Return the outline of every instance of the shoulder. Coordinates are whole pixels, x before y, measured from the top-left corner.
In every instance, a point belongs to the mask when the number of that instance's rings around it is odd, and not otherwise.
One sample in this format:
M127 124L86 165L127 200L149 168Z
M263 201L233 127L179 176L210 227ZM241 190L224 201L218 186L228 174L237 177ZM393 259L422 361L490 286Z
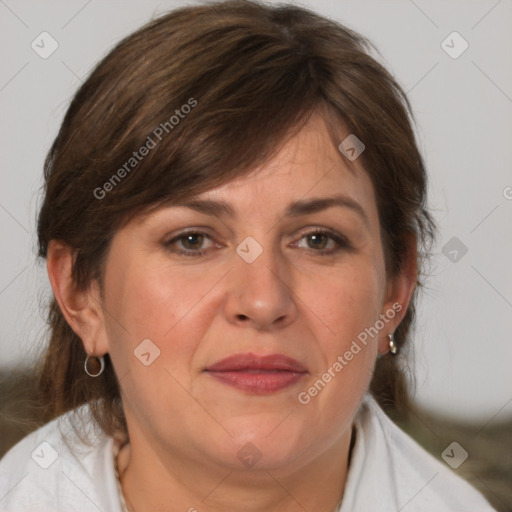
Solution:
M402 510L424 512L435 510L439 512L494 512L492 508L483 496L445 463L430 454L389 419L372 396L367 395L356 417L356 442L351 466L347 483L353 488L357 487L357 491L348 496L351 512L370 510ZM341 508L343 512L350 509Z
M7 512L50 511L63 510L80 512L97 508L101 510L118 511L118 506L111 498L116 496L116 485L112 454L113 439L102 433L90 415L86 405L76 410L66 413L28 435L6 453L0 461L0 510Z

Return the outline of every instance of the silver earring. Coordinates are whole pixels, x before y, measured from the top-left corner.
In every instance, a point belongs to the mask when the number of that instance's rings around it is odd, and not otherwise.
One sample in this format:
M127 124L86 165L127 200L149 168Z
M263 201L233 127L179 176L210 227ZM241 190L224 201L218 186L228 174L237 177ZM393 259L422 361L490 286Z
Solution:
M103 372L105 368L104 356L99 357L95 356L91 356L87 355L84 365L85 372L91 377L96 377L100 376ZM98 373L91 373L88 368L88 364L90 359L92 359L96 360L96 367L99 363L99 371L96 372Z
M396 344L392 333L388 335L389 341L388 345L389 347L389 351L392 355L396 355L398 351L398 348Z

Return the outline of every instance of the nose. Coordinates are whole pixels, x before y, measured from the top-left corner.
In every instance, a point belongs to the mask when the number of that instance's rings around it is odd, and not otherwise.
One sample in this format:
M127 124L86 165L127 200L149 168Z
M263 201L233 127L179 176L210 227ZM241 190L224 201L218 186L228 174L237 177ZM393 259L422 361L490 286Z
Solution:
M253 262L249 263L235 253L235 267L230 273L230 284L228 292L228 297L225 303L225 315L229 322L238 326L251 327L259 331L269 331L277 328L281 329L292 323L296 319L298 312L293 291L293 284L291 274L285 261L279 257L278 250L265 249Z

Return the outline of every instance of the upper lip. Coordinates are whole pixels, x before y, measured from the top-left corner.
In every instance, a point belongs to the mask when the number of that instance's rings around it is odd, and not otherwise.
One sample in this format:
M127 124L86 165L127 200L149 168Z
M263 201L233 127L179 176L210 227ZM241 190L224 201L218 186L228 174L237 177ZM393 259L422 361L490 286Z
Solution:
M251 353L241 353L229 356L207 367L206 371L225 371L262 370L275 370L288 371L300 373L308 371L300 362L292 358L282 354L258 355Z

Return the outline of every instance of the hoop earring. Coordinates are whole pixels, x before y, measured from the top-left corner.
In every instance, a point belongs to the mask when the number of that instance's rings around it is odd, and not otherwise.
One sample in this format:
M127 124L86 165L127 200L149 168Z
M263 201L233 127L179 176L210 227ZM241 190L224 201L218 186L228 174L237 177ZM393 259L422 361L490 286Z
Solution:
M104 357L91 356L87 355L84 365L85 372L91 377L95 378L99 376L104 372L105 366ZM94 358L100 366L99 371L95 374L90 372L88 369L88 363L91 358Z
M392 333L388 335L389 341L388 345L389 347L389 351L392 355L396 355L398 352L398 348L396 344Z

